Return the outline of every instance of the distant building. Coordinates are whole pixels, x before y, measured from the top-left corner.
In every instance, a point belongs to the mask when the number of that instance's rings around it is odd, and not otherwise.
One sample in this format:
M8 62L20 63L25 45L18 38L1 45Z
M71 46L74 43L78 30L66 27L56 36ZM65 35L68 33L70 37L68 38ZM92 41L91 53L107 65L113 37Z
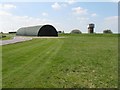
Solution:
M92 23L87 26L88 28L88 33L94 33L94 31L95 25Z
M17 30L17 31L16 35L23 36L58 36L58 33L55 28L51 25L38 25L38 26L24 27L21 28Z
M9 32L9 34L16 34L16 32Z
M75 29L71 31L71 34L81 34L83 32L79 31L81 30Z

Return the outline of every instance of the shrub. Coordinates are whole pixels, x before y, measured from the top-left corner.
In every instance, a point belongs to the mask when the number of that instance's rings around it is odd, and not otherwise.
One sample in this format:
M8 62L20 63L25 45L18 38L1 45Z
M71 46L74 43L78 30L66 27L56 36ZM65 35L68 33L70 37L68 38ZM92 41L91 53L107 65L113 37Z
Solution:
M112 33L112 31L110 30L104 30L103 33Z

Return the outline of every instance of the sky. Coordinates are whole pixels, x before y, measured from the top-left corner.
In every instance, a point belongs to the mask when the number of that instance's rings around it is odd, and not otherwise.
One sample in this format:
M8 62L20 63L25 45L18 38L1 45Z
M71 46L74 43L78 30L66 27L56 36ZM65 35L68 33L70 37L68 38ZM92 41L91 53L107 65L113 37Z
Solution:
M84 2L73 0L69 0L62 2L58 0L55 0L51 2L48 0L41 1L37 2L37 1L32 2L31 0L25 2L25 0L23 1L18 2L14 0L9 0L9 2L6 0L0 2L0 28L1 32L5 32L16 31L20 28L23 27L39 25L49 24L54 26L57 30L58 31L63 31L67 33L71 32L74 29L79 29L81 32L86 33L88 32L87 25L91 23L94 23L95 25L95 32L98 33L102 33L104 30L109 29L113 31L111 32L118 33L118 4L117 0L113 1L114 0L107 0L103 2Z

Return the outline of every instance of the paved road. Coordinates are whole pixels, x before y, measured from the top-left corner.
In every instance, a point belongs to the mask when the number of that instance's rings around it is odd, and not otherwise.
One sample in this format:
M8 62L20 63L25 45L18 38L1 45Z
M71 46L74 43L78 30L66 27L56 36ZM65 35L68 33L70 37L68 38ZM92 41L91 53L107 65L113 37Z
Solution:
M11 40L0 40L0 45L13 44L14 43L26 41L31 40L33 39L29 37L23 37L17 36L15 37Z

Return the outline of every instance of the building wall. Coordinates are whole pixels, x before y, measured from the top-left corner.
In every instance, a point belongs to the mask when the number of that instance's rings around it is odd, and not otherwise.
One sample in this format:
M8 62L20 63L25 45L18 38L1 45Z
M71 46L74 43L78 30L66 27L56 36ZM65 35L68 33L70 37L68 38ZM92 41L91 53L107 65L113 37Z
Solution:
M94 28L90 28L89 26L88 31L88 33L94 33Z

